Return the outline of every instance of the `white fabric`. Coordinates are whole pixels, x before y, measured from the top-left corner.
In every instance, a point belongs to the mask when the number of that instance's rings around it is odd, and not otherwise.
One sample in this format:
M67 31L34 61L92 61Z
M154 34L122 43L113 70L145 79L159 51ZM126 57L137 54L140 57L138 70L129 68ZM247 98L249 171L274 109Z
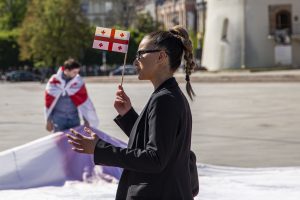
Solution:
M300 167L272 168L240 168L224 167L209 165L201 165L198 166L200 190L198 195L195 200L300 200ZM69 181L63 187L44 187L22 190L0 190L0 197L6 200L38 200L42 199L53 200L109 200L114 200L117 188L117 183L110 183L99 180L90 183Z
M77 153L71 149L72 146L67 142L68 138L64 135L71 132L67 131L65 133L59 132L52 134L23 145L1 152L0 153L0 190L9 189L20 189L47 186L62 186L66 181L75 180L87 180L100 177L103 178L108 175L116 179L120 178L122 172L121 168L106 166L102 166L102 171L103 175L99 174L99 170L95 172L95 166L93 160L93 155L83 154ZM101 131L94 128L91 128L93 132L97 134L99 138L116 146L125 147L125 143L108 135ZM80 126L73 128L84 135L84 126Z

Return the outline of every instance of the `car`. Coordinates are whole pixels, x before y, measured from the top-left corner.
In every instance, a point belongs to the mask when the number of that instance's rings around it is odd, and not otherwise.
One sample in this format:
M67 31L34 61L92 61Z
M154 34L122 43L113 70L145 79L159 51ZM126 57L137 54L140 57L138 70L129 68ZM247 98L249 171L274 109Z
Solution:
M135 67L132 65L125 65L125 68L124 75L136 75L137 73L136 67ZM123 67L124 66L120 66L114 70L110 72L110 76L115 76L122 75Z
M14 71L6 73L5 78L6 81L13 81L11 82L16 81L41 81L41 77L40 76L28 71L25 71L21 70L23 71Z

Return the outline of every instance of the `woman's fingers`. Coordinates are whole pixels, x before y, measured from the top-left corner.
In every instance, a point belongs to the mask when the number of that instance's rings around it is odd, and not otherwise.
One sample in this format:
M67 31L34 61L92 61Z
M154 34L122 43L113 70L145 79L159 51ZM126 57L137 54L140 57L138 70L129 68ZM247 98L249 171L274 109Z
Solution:
M73 147L82 149L82 145L71 140L68 140L68 143L72 145Z
M78 132L75 130L71 128L70 130L72 134L73 133L78 139L82 139L85 137L83 136Z
M125 99L124 99L120 97L116 97L115 101L121 102L125 103L126 102Z
M75 130L74 129L70 129L70 130L72 134L66 134L69 140L68 141L69 144L72 145L72 150L73 150L79 153L93 154L94 152L95 146L99 138L89 127L84 127L84 131L90 136L85 136L85 134L81 134Z
M130 103L130 99L124 91L122 86L120 84L118 87L118 91L116 93L116 99L120 101L121 100L125 102L123 103Z
M84 149L78 148L73 147L72 150L74 150L76 152L81 153L85 153L85 150Z
M69 139L75 142L79 142L82 140L69 134L66 134L66 135L68 138Z
M84 131L88 133L90 136L94 137L96 135L90 128L86 127L84 127Z
M117 91L116 98L122 99L126 101L130 100L129 99L129 97L125 94L127 93L118 93Z
M125 92L123 97L127 102L129 99L129 98L126 94Z

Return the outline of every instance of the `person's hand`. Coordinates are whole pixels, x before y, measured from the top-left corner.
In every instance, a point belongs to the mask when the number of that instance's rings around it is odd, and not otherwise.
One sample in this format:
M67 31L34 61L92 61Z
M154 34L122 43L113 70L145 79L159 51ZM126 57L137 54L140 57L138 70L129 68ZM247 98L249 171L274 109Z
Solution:
M126 94L124 91L122 86L120 84L116 93L116 97L114 102L114 106L117 112L122 116L126 114L131 108L132 107L130 99Z
M79 133L73 129L70 129L72 135L68 134L65 135L69 138L68 143L69 143L73 146L72 149L73 150L79 153L92 154L94 153L94 150L99 138L92 130L86 127L84 127L84 131L90 135L90 137L85 136Z
M46 126L46 130L50 132L53 130L53 126L54 127L52 122L48 120Z

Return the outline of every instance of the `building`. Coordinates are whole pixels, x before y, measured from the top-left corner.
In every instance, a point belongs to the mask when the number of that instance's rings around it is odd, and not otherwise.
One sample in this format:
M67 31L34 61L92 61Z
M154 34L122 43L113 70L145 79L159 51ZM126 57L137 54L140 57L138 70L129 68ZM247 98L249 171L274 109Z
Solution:
M92 24L96 26L111 27L113 27L117 25L128 28L132 23L134 19L135 15L135 1L133 0L82 0L81 7L82 10Z
M152 18L156 21L157 19L157 8L156 10L158 3L159 5L159 1L155 0L139 0L138 5L135 6L137 13L142 14L144 14L149 13Z
M207 0L196 0L196 18L197 26L196 24L197 30L197 40L198 42L197 47L195 53L195 60L198 67L200 67L202 66L202 62L203 44L206 26L206 16L207 4Z
M203 56L203 65L210 70L220 70L228 68L240 68L271 67L280 65L297 67L300 66L300 58L299 54L300 50L300 0L207 0L207 12Z
M181 25L187 29L189 30L196 31L196 0L165 0L164 2L158 5L157 6L157 20L163 23L166 29L168 29L174 26L175 25Z
M196 13L197 23L196 28L197 26L198 39L200 39L201 40L204 35L205 31L206 12L206 10L207 0L196 0Z

